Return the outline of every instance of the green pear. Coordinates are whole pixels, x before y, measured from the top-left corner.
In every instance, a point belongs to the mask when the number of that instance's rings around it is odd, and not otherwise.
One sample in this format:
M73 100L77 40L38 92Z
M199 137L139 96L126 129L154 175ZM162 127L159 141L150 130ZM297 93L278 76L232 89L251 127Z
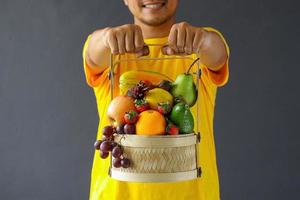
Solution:
M171 91L172 95L176 98L175 99L183 100L182 101L187 104L191 107L195 104L197 100L198 92L195 85L193 80L193 76L191 74L187 74L185 73L177 76L176 80L174 81L173 86Z

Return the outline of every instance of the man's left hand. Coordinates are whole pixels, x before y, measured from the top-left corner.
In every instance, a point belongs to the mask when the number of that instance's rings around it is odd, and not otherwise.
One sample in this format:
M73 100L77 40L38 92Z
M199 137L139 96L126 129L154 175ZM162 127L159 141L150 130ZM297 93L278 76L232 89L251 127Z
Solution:
M173 25L170 31L168 39L168 44L162 47L162 53L166 55L182 55L199 54L200 62L210 69L210 70L217 71L223 66L226 61L228 57L224 41L222 39L217 33L209 31L204 30L203 28L191 26L186 22L181 22Z
M164 46L162 49L163 54L170 55L175 55L173 54L182 55L189 55L195 53L199 53L204 39L207 33L203 28L197 27L192 26L186 22L182 22L180 23L174 24L171 29L170 32L168 39L168 45Z

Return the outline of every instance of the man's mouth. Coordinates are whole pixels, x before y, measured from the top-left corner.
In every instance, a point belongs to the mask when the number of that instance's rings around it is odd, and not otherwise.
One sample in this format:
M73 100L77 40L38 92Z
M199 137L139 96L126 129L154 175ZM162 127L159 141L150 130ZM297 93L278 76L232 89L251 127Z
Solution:
M158 9L164 6L165 4L166 3L156 2L157 3L152 2L154 3L150 3L142 5L143 8L156 9Z

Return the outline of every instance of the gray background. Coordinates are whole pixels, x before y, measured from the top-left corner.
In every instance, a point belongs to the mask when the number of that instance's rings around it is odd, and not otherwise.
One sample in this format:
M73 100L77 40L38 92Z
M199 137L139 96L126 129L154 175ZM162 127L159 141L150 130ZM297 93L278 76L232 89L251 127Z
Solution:
M91 89L86 85L82 66L81 49L87 35L96 28L119 25L131 22L131 16L122 1L86 0L0 0L0 7L0 184L0 199L17 200L41 200L88 199L90 171L92 165L93 151L92 145L95 139L98 120L94 95ZM299 88L299 13L297 1L259 0L244 1L238 0L202 0L200 1L181 1L181 6L178 11L178 21L187 21L196 26L212 26L218 28L226 37L231 48L230 75L230 83L219 90L215 116L215 131L222 200L260 200L299 199L300 178L299 173Z

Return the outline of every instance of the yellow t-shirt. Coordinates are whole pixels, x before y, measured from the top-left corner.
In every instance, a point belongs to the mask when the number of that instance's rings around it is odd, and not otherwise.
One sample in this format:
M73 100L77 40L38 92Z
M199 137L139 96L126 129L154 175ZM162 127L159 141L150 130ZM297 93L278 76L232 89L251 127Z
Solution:
M90 196L90 200L187 200L219 200L220 198L214 139L213 130L213 122L215 99L218 86L222 86L227 82L229 74L228 69L228 59L224 66L218 72L214 72L201 65L202 73L199 92L199 100L200 110L199 114L200 120L199 124L201 136L200 149L200 164L202 171L201 177L194 180L169 183L137 183L118 181L108 177L109 159L101 159L97 150L95 153L91 177ZM99 124L98 128L97 139L101 139L102 135L102 128L110 123L105 115L110 101L110 91L108 74L109 70L108 68L101 73L93 68L90 68L84 60L84 69L88 85L92 87L96 98L99 117ZM191 64L192 60L168 60L158 61L153 61L126 62L117 65L116 70L114 94L118 95L118 79L121 74L129 70L146 69L166 74L174 80L178 74L184 73ZM159 46L149 46L150 51L149 58L167 57L161 53ZM145 44L163 44L167 43L167 37L155 38L145 39ZM116 58L135 58L135 54L125 54L123 55L117 55ZM83 54L83 59L85 58L85 54L88 42L88 39L84 45ZM214 29L210 28L204 28L207 30L216 32L224 39L222 35ZM193 116L196 116L196 105L192 109ZM229 57L229 49L226 43L227 52ZM197 69L195 64L192 71ZM191 57L196 58L194 54Z

